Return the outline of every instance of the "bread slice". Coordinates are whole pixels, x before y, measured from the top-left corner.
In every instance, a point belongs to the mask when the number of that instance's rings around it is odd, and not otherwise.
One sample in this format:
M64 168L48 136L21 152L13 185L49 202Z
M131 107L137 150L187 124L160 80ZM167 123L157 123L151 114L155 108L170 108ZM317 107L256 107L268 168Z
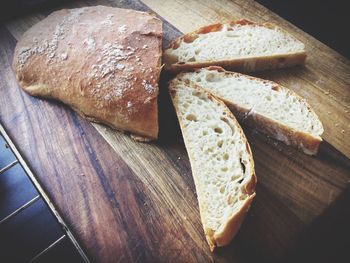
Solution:
M178 118L191 165L198 199L201 217L206 238L211 250L218 246L223 246L229 243L238 231L255 195L255 190L256 179L252 154L247 140L235 118L226 106L221 102L204 90L199 88L192 84L187 84L175 80L170 83L169 90Z
M268 135L289 145L295 146L301 149L307 154L313 155L317 153L319 145L322 140L323 127L321 122L308 103L294 92L274 82L245 75L238 73L225 71L219 67L211 67L202 69L189 73L182 73L177 76L177 80L186 83L189 81L195 83L226 103L226 104L240 121Z
M162 21L149 13L104 6L93 6L73 9L65 9L54 12L31 28L25 33L17 44L14 56L13 67L18 82L25 91L30 95L59 100L68 105L88 120L105 124L122 131L130 132L134 138L142 141L158 139L158 108L157 104L158 84L161 69L162 43Z
M177 72L190 70L194 68L199 68L216 65L229 69L241 72L249 72L288 67L305 63L306 55L304 48L304 44L286 32L274 25L269 23L261 24L256 23L246 20L239 20L222 24L220 23L206 26L179 38L171 44L169 48L165 50L163 57L166 69Z

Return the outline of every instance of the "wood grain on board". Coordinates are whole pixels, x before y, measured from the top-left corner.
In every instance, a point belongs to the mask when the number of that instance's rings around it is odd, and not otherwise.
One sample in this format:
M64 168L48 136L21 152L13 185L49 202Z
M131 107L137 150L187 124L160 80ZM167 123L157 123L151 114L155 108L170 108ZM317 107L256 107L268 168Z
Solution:
M0 120L33 170L57 208L92 261L101 262L212 262L243 262L280 260L294 262L301 259L326 260L330 257L342 257L340 239L350 234L347 221L350 217L347 207L350 200L350 143L349 82L350 64L348 60L263 7L253 1L158 1L154 0L134 1L88 1L72 2L64 6L69 8L87 5L102 4L154 12L164 19L164 46L183 32L188 32L208 23L243 17L260 22L268 21L276 23L293 34L305 43L308 54L307 66L258 74L289 87L309 100L325 126L324 141L317 156L311 157L257 133L253 130L245 130L253 152L258 180L257 196L237 238L227 247L218 249L214 254L210 253L204 237L189 163L175 116L166 91L165 81L161 81L160 100L160 140L150 144L135 142L126 135L97 124L91 124L60 103L30 97L19 88L11 68L13 51L17 40L31 26L45 17L51 10L47 10L10 21L0 27Z

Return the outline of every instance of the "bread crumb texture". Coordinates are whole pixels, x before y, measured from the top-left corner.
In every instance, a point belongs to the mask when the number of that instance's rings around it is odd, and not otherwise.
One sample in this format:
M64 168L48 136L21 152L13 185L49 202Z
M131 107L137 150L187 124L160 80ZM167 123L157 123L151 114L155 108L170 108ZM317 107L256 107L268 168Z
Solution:
M177 83L172 86L171 90L175 107L182 127L182 131L188 153L190 157L191 163L200 209L204 229L210 229L216 232L222 231L228 221L241 207L244 202L249 196L244 186L252 180L252 166L246 144L245 138L233 118L228 112L227 107L199 89L194 89L181 83Z
M237 73L229 73L216 70L201 69L195 72L182 74L181 78L189 80L204 88L216 96L229 102L247 110L247 115L258 114L269 118L275 121L283 124L295 130L307 133L317 137L323 133L323 127L321 123L306 101L287 88L283 88L274 82L264 80Z
M304 44L289 34L276 27L268 27L264 25L250 23L248 24L223 24L219 30L214 32L195 34L192 41L182 39L176 48L171 48L166 50L166 55L172 58L176 58L178 63L216 61L229 60L237 58L256 57L299 52L304 51Z

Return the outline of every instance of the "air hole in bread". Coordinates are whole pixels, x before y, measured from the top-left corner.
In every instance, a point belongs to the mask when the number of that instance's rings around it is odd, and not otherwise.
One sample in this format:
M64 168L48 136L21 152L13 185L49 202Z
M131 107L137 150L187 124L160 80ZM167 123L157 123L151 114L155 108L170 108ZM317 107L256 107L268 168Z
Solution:
M228 205L232 205L234 202L234 198L231 194L230 196L229 194L228 199L227 201Z
M222 166L221 171L226 172L228 171L228 167L223 167Z
M204 137L205 136L209 134L208 133L205 129L202 133Z
M244 163L243 163L241 158L240 157L240 162L243 173L244 175L245 173L246 168Z
M215 133L222 134L223 132L223 130L219 127L215 127L214 130Z
M221 117L220 119L226 123L230 126L231 126L228 119L227 118Z
M222 193L222 195L225 191L225 186L222 186L220 189L220 193Z
M196 115L192 114L188 114L186 117L187 120L197 122L197 118Z
M223 160L227 161L229 158L229 154L225 153L223 156Z
M213 148L208 148L207 151L209 153L213 153L214 152Z
M218 142L217 145L219 148L222 148L223 144L223 141L222 140Z
M194 57L192 57L188 59L188 62L195 62L196 61Z

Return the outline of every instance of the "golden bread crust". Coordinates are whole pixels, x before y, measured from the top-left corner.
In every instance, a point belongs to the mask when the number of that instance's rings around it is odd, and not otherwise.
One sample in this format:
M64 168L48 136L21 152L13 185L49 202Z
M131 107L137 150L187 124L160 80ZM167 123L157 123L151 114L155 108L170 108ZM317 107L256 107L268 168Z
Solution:
M147 13L130 10L101 6L67 9L56 11L27 31L17 44L14 57L13 66L19 84L25 91L34 96L60 100L74 109L81 115L92 121L106 124L116 129L129 132L147 139L156 139L158 135L158 118L157 107L158 83L161 67L161 50L162 22L154 16Z

